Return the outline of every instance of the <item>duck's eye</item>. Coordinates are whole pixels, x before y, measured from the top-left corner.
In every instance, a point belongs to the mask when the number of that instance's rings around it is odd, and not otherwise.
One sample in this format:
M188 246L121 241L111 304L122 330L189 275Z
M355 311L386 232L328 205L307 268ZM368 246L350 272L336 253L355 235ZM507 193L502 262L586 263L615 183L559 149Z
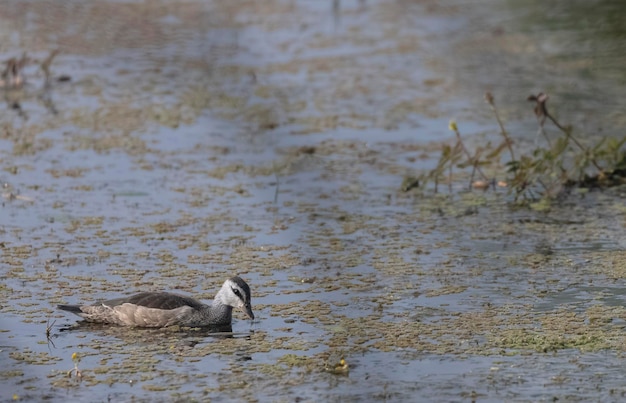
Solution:
M231 288L231 289L235 295L239 297L240 298L242 298L241 294L239 290L234 288Z

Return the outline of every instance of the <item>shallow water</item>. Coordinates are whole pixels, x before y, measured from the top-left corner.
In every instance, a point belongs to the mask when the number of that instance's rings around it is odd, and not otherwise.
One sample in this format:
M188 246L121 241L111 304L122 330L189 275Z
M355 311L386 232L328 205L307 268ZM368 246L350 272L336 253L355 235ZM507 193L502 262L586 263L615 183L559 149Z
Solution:
M0 358L6 367L0 372L1 400L163 401L182 400L249 401L479 400L483 401L618 400L626 392L620 378L624 348L623 278L625 274L623 189L573 196L547 213L513 208L505 192L467 192L462 182L440 192L400 192L403 176L433 168L442 142L453 137L446 124L454 116L471 143L497 134L497 127L481 98L486 90L492 91L512 134L522 145L536 138L536 122L525 96L542 90L550 93L558 117L593 135L623 133L620 32L608 29L602 2L593 11L573 2L588 22L576 30L577 15L557 4L549 10L540 2L390 1L333 1L266 1L165 3L99 2L71 3L5 2L0 25L0 61L26 53L34 59L24 71L26 87L4 91L7 108L0 109L0 176L4 200L0 212L1 251ZM223 280L237 272L251 285L256 319L251 323L237 313L232 333L218 335L184 331L72 326L77 318L54 310L55 304L87 302L141 290L172 290L211 300ZM51 65L52 77L70 76L70 82L53 80L47 91L38 64L55 48L62 50ZM347 372L329 373L343 356L350 367ZM82 377L68 376L76 351ZM582 35L587 47L577 46Z

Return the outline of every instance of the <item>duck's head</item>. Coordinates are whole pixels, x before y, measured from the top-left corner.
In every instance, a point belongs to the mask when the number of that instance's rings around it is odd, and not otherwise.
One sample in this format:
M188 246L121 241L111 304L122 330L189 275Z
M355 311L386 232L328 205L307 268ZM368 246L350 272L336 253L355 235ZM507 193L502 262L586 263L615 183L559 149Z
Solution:
M223 304L239 309L247 315L249 319L254 319L254 314L251 307L251 297L250 288L244 280L237 276L235 276L225 281L218 295L218 296Z

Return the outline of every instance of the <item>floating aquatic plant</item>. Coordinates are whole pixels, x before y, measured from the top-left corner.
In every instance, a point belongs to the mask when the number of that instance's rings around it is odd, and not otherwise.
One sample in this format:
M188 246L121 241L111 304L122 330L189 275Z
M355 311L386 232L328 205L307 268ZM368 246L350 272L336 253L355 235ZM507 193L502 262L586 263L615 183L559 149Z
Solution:
M325 371L333 374L340 375L344 375L348 374L349 370L349 366L345 359L342 357L338 362L332 365L327 363L325 366Z
M80 361L80 357L78 353L74 352L72 355L72 360L74 364L74 368L68 371L67 373L68 377L72 378L71 377L74 372L75 376L78 380L82 379L82 373L80 369L78 368L78 364Z

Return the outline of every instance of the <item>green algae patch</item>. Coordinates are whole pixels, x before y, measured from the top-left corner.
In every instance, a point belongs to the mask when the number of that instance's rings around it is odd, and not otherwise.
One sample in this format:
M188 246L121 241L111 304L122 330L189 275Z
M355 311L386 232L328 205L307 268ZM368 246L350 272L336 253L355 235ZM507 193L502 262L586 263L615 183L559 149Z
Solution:
M20 377L24 376L24 371L20 370L3 370L5 371L0 371L0 378L11 378Z
M541 333L530 330L513 330L502 332L501 336L494 340L495 346L503 349L503 354L522 353L523 351L532 350L539 352L547 353L565 349L578 349L582 351L596 351L610 348L610 344L606 338L601 335L589 334L591 335L567 335L548 333L550 334Z
M141 388L148 391L157 392L162 392L166 391L171 390L170 386L154 384L142 384Z
M452 294L461 293L468 289L468 287L466 286L458 285L456 286L447 286L432 290L427 291L424 295L424 296L429 297L433 297Z
M54 364L60 360L57 356L52 356L47 352L35 352L27 348L22 351L13 351L9 353L9 357L18 362L35 365L49 365Z

